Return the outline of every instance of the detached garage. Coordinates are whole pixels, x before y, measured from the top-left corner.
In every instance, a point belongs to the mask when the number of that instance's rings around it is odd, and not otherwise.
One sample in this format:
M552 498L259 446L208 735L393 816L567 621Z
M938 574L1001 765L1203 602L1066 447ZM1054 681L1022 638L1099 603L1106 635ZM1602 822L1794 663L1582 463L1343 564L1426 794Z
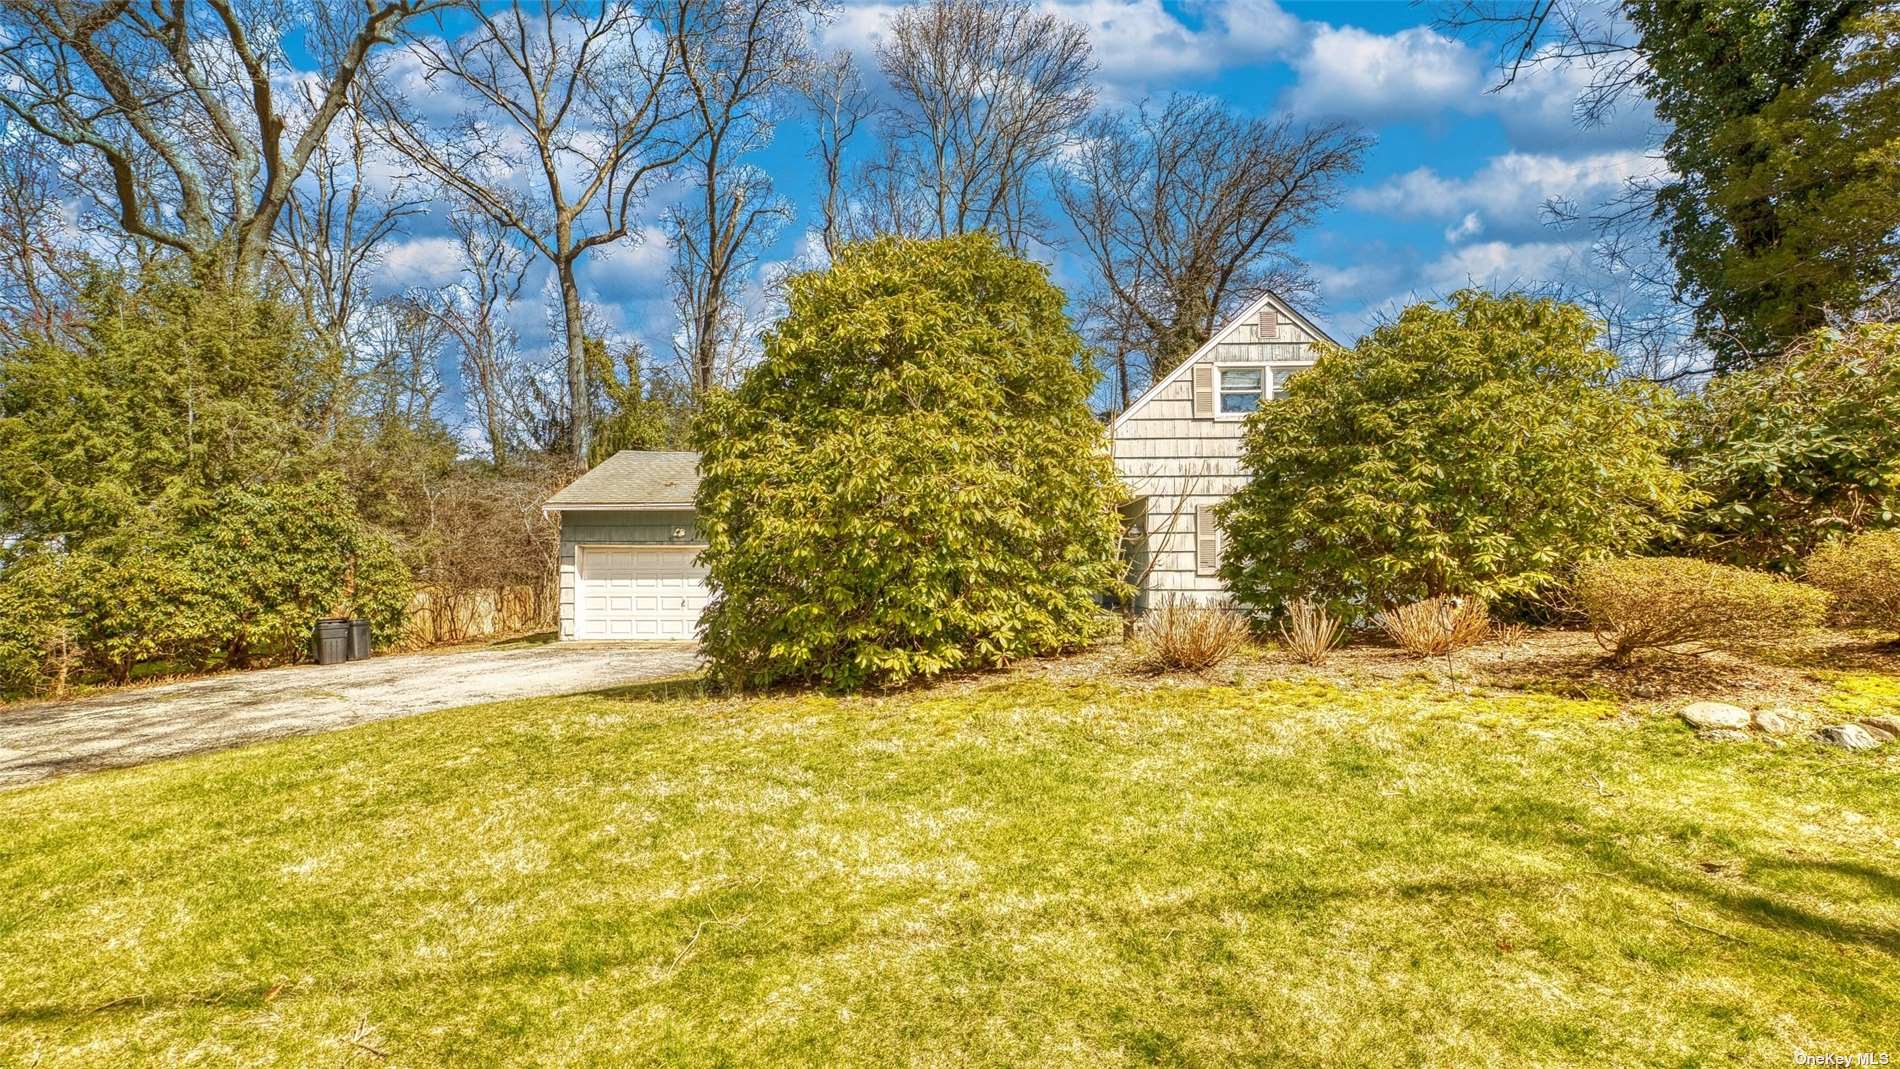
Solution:
M545 508L559 517L561 536L560 587L560 635L565 640L693 640L708 594L704 569L696 560L702 545L695 525L694 500L698 485L697 452L619 451L553 496Z

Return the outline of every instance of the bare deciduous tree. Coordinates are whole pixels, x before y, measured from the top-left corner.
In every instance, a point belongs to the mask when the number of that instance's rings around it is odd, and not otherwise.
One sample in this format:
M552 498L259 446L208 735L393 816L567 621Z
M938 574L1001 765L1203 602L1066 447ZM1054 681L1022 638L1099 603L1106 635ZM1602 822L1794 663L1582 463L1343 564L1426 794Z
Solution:
M411 35L411 51L427 84L473 96L473 106L446 119L430 120L409 104L389 78L377 78L372 105L378 131L395 148L491 218L519 233L553 268L562 309L569 455L584 461L591 432L583 302L577 269L587 252L632 238L639 206L652 181L682 160L694 142L676 129L686 107L678 88L679 39L627 0L594 4L565 0L492 9L471 1L456 9L473 27L458 35L438 16L436 36Z
M752 327L737 290L747 272L758 265L759 251L792 216L791 206L774 193L770 177L757 167L741 166L731 168L719 183L719 200L708 203L698 198L669 217L677 257L669 272L679 324L674 343L675 355L696 396L727 381L743 363ZM713 207L719 213L709 222L705 210Z
M676 347L696 393L716 386L723 366L732 365L744 318L735 303L734 289L746 270L757 264L758 252L792 216L791 206L775 194L770 175L743 159L769 142L773 131L775 102L805 65L807 32L803 20L813 9L805 0L673 0L665 15L676 43L694 138L686 169L696 184L692 194L668 216L675 261L671 274L681 324Z
M1089 123L1078 153L1056 180L1057 196L1093 262L1093 290L1087 297L1091 327L1113 358L1124 404L1139 373L1161 376L1204 343L1221 320L1265 289L1294 297L1310 287L1292 246L1296 231L1336 198L1341 179L1356 171L1369 140L1342 124L1299 126L1289 121L1246 118L1202 97L1173 96L1160 108L1100 116Z
M279 219L309 161L323 143L373 51L390 42L406 20L435 5L433 0L370 0L352 5L311 4L298 19L287 5L245 6L233 0L49 1L5 4L0 13L0 106L37 134L104 164L110 174L120 227L131 236L194 256L225 252L238 279L259 278ZM280 106L279 83L292 70L285 43L293 38L318 61L313 91L292 110Z
M383 300L367 311L360 347L354 355L361 363L354 376L362 385L363 414L369 421L373 433L381 436L399 429L412 429L430 422L443 390L439 367L448 332L426 307L405 296Z
M989 228L1012 249L1020 250L1043 229L1031 186L1038 171L1064 146L1095 100L1091 78L1096 68L1085 28L1038 10L1027 0L927 0L899 11L878 50L879 64L899 101L884 136L898 151L866 177L878 190L865 201L872 209L902 198L916 198L920 207L872 220L878 229L905 230L913 214L922 214L936 237Z
M819 165L819 237L827 255L833 257L850 232L845 197L846 151L860 128L876 111L875 101L864 85L851 52L842 49L829 58L810 64L797 83L812 125L813 146L809 153Z
M515 375L514 360L519 340L508 315L523 286L527 256L509 229L478 210L461 207L449 214L449 224L456 238L464 266L461 279L420 301L457 345L464 393L488 444L491 460L497 469L507 467L515 435L511 396Z
M74 288L85 259L73 255L60 214L62 177L59 164L39 139L0 141L0 337L16 342L29 333L48 333L56 326L59 310Z
M354 106L340 118L340 127L313 152L306 180L295 188L286 206L273 245L283 280L297 296L310 322L335 338L344 339L368 286L368 270L378 263L388 241L398 233L404 219L425 211L425 200L399 180L383 188L375 188L369 175L372 149L361 111Z

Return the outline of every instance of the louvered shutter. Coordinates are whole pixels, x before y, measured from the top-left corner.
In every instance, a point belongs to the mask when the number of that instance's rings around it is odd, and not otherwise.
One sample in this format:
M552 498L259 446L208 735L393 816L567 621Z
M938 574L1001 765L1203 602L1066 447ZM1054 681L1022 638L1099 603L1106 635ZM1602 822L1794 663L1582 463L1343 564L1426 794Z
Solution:
M1211 576L1218 574L1220 542L1218 527L1212 505L1201 505L1195 509L1195 543L1196 575Z
M1279 334L1279 326L1280 318L1278 310L1270 305L1260 313L1257 329L1259 337L1264 340L1278 339Z
M1200 419L1211 418L1215 415L1215 388L1214 384L1215 368L1207 365L1197 365L1192 370L1192 409L1194 418Z

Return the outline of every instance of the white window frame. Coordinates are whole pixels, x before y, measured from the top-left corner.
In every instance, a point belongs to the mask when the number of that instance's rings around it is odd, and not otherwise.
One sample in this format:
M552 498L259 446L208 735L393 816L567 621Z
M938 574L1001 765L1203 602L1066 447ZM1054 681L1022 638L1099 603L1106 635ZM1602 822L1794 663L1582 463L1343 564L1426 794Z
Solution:
M1259 403L1266 401L1270 393L1271 365L1259 362L1235 363L1228 362L1215 364L1214 400L1215 420L1232 422L1243 420L1258 408ZM1260 373L1262 380L1255 407L1244 412L1228 412L1224 410L1223 400L1226 395L1245 392L1238 390L1231 391L1223 389L1224 375L1228 370L1247 370Z
M1275 371L1304 371L1314 366L1314 361L1282 362L1215 363L1214 402L1215 411L1214 418L1218 421L1234 422L1243 420L1261 405L1278 397L1273 380ZM1259 399L1254 409L1247 412L1231 413L1223 411L1222 398L1225 393L1237 393L1241 391L1226 391L1222 390L1223 372L1230 370L1256 370L1261 372L1262 380Z

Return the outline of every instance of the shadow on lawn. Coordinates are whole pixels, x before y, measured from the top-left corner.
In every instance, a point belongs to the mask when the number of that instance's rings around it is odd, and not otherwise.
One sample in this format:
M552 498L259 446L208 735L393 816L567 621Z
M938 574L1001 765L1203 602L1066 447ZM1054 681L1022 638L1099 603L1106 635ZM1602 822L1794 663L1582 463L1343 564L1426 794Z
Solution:
M254 1008L266 1004L276 991L283 991L283 985L259 983L204 991L192 991L130 995L88 1005L52 1002L0 1008L0 1025L50 1024L102 1014L221 1006Z
M704 699L711 695L703 675L693 674L607 688L586 692L581 696L633 702L660 702Z
M1618 845L1632 830L1614 823L1591 819L1588 813L1546 802L1532 808L1543 811L1540 831L1551 841L1578 855L1576 868L1587 868L1596 874L1633 883L1683 901L1695 901L1739 924L1786 933L1790 929L1837 943L1863 946L1900 958L1900 928L1825 915L1762 887L1740 882L1740 876L1724 876L1711 871L1661 865ZM1800 874L1807 870L1814 880L1860 879L1887 895L1900 888L1900 875L1859 862L1803 860L1753 853L1741 855L1740 873L1777 869ZM1494 827L1494 837L1521 846L1527 839L1521 833L1507 836ZM1738 932L1711 932L1746 944L1752 940ZM1691 928L1703 927L1680 915L1676 918Z
M1844 878L1859 880L1900 904L1900 876L1865 864L1846 861L1768 857L1751 862L1751 867L1764 870L1790 870L1798 872L1809 870L1823 870Z
M625 937L629 929L617 919L576 917L558 938L537 944L538 950L497 963L485 953L428 965L412 963L382 972L343 971L326 975L322 965L289 957L260 964L258 970L282 977L315 977L316 984L304 991L288 980L264 981L211 988L142 992L98 1002L53 1001L0 1007L0 1027L35 1025L61 1027L91 1016L207 1009L246 1013L307 997L376 998L391 992L433 992L445 1003L458 1003L479 986L503 986L555 977L582 978L647 966L651 978L631 985L638 992L659 991L682 976L696 959L718 953L719 934L745 925L750 918L743 896L756 887L754 883L724 885L681 901L660 912L672 930L660 937ZM851 937L851 928L834 925L798 933L785 949L803 953L815 953ZM757 952L750 943L743 951L727 949L726 954Z
M1508 689L1580 699L1611 698L1618 700L1663 700L1742 693L1760 689L1761 666L1714 655L1708 657L1649 653L1624 668L1609 665L1600 651L1565 653L1538 659L1479 666L1487 682Z

